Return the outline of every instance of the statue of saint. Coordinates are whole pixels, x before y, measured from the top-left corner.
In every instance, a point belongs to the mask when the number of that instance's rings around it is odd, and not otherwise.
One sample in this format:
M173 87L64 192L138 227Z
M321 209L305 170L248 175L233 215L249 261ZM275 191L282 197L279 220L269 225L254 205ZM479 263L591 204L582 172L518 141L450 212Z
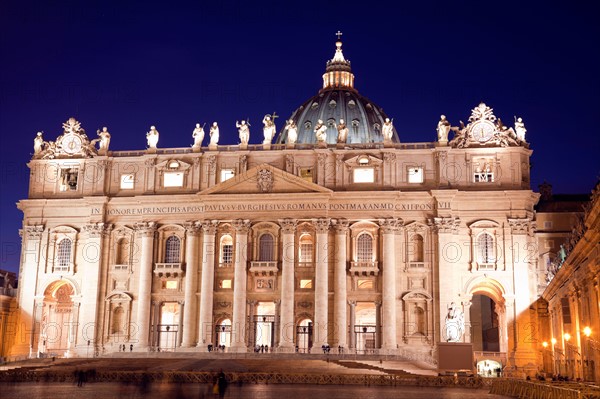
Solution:
M344 119L340 119L340 121L338 125L337 126L338 133L337 142L340 143L346 143L349 129L348 129L346 124L344 121Z
M314 128L315 135L317 139L318 142L322 143L326 142L327 137L326 133L327 127L320 118Z
M156 129L155 126L151 126L149 133L148 131L146 136L147 138L147 144L150 149L156 149L159 138L159 133Z
M461 339L464 332L464 316L461 310L452 302L448 308L448 312L445 319L446 341L449 342L460 342Z
M518 141L519 140L524 142L525 140L526 129L522 119L521 117L520 117L516 119L515 124L515 130Z
M109 147L111 137L109 132L107 131L107 127L103 127L102 131L98 130L97 134L100 138L99 150L102 152L107 152ZM158 141L158 137L157 135L157 139Z
M297 127L293 120L289 119L286 123L286 127L285 128L287 131L287 144L295 144L297 139Z
M441 115L437 127L438 141L443 142L447 142L448 140L448 135L451 128L451 127L450 123L446 119L445 115Z
M37 134L35 138L34 139L34 155L36 155L40 154L43 150L44 145L44 141L42 135L44 133L40 132L37 132Z
M194 139L194 143L192 147L197 148L201 147L203 139L205 134L203 128L204 126L201 127L199 123L197 123L195 128L193 131L192 135Z
M383 125L382 129L382 133L384 140L385 141L389 142L392 140L393 134L393 121L388 118L386 118Z
M250 137L249 126L250 126L246 121L242 120L241 123L237 121L236 122L236 126L238 129L239 136L240 142L243 145L247 145Z
M264 116L263 121L262 121L264 125L263 129L264 139L263 144L270 144L275 134L276 127L274 121L269 114L268 114ZM272 114L275 115L275 113Z
M209 131L210 141L210 145L214 145L215 147L218 143L219 139L219 128L217 122L213 122L212 126L211 126Z

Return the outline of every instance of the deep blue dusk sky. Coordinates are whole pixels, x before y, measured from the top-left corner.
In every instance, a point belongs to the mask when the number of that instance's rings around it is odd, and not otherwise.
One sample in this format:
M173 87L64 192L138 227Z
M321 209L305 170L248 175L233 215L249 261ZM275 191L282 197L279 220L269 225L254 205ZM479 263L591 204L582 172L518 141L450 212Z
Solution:
M445 114L453 125L468 119L471 110L482 100L510 127L515 115L523 117L533 152L532 189L545 180L553 184L555 193L590 193L600 172L600 27L594 2L563 2L554 7L547 2L411 2L407 5L366 2L351 7L347 1L294 2L274 1L264 2L222 1L200 2L192 6L171 2L158 5L79 1L34 3L4 0L0 5L0 189L0 268L18 271L22 215L14 204L27 196L29 161L36 131L44 131L45 140L54 140L61 132L61 124L74 115L92 139L97 129L106 125L112 136L110 150L145 149L145 133L155 124L160 133L159 147L189 147L195 123L220 122L222 144L238 143L235 120L249 117L252 124L250 143L261 142L260 122L264 114L275 111L283 117L277 120L279 131L284 119L320 88L326 61L334 56L336 31L341 29L344 54L352 63L356 88L392 116L402 142L434 141L439 114Z

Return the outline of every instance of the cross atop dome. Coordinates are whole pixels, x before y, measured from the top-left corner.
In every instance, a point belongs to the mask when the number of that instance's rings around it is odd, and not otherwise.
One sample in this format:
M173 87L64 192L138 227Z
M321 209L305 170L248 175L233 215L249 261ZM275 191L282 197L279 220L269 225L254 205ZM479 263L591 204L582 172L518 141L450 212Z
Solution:
M323 89L349 88L353 90L354 76L351 71L350 61L346 60L342 51L342 44L341 40L342 32L338 30L335 34L337 37L336 46L336 50L333 58L327 62L326 72L323 76Z
M336 35L339 42L341 40L341 36L344 34L342 32L338 30L338 33L337 31Z

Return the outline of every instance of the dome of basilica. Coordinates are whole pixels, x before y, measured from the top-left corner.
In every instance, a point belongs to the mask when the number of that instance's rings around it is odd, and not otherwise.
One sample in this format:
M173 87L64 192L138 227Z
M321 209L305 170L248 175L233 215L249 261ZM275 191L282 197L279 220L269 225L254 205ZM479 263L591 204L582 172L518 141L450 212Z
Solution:
M351 70L350 61L345 59L342 52L342 42L338 39L334 57L327 62L325 74L323 76L323 88L314 96L310 98L294 111L288 121L293 121L297 129L296 144L317 144L315 129L320 123L326 126L326 143L331 144L338 143L338 126L342 124L346 125L348 132L344 143L351 144L383 143L384 139L383 131L387 116L381 108L370 100L358 93L354 86L354 76ZM288 143L287 125L281 130L277 139L278 144ZM397 143L401 142L394 127L390 142Z

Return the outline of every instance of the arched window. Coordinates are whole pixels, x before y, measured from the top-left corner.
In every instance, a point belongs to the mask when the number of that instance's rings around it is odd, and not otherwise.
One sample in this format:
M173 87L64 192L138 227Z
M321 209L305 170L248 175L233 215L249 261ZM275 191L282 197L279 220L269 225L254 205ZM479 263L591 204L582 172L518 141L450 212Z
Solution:
M57 254L57 268L61 270L68 270L70 266L71 260L72 242L69 238L64 238L58 243Z
M122 238L118 241L117 250L116 264L122 265L129 264L129 240L126 238Z
M312 238L309 234L305 234L300 237L299 261L299 262L304 263L309 263L313 262L313 255L314 247Z
M272 235L267 233L260 236L259 241L259 261L274 261L274 239Z
M364 233L359 234L357 238L357 262L373 262L373 238L368 233L362 232Z
M124 325L123 321L124 315L124 311L123 307L119 305L119 306L114 309L113 312L113 316L111 329L111 333L114 334L119 334L124 332L123 329Z
M233 264L233 240L231 235L226 234L221 237L220 244L220 264Z
M492 235L488 233L484 232L478 236L478 259L480 264L488 264L495 263L495 256L494 239Z
M167 238L165 248L165 263L180 263L180 239L176 236L172 236Z
M424 262L424 252L423 237L418 234L414 234L411 240L410 256L411 262Z

